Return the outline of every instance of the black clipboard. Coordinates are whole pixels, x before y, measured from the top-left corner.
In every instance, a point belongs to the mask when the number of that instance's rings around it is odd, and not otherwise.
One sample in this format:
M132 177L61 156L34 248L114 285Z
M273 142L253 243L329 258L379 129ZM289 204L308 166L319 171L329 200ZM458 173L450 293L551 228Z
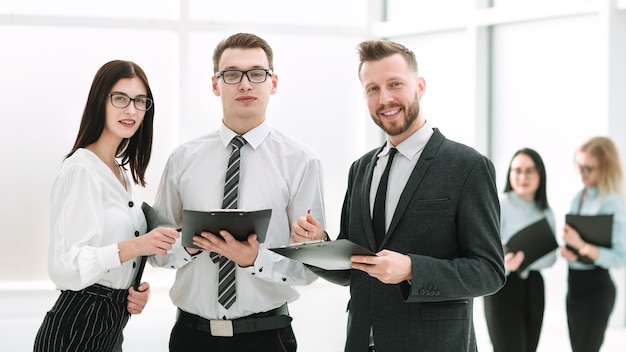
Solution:
M280 247L269 249L275 252L286 257L299 261L303 263L327 270L338 270L351 269L351 264L350 257L353 255L368 255L375 256L374 252L346 239L331 241L316 241L306 242Z
M584 215L566 214L565 222L578 231L578 232L583 240L594 245L608 248L612 248L612 236L613 214L597 215ZM578 255L578 261L588 264L593 264L593 261L587 257L579 255L577 250L569 246L567 247Z
M521 251L524 252L524 260L516 271L521 272L534 262L545 255L558 248L558 244L556 240L555 235L546 219L544 218L527 226L516 233L508 240L504 247L505 253Z
M183 209L182 246L201 249L193 245L193 236L205 231L218 235L220 230L228 230L238 241L245 241L249 235L255 233L259 243L264 243L271 216L272 209L268 209L253 211L247 211L240 209L219 209L207 211L198 211Z
M143 202L141 207L147 222L147 229L146 233L149 232L158 226L159 222L159 217L155 210L149 205L145 202ZM139 267L134 279L133 286L135 290L138 290L145 267L147 260L147 256L142 256L140 259Z

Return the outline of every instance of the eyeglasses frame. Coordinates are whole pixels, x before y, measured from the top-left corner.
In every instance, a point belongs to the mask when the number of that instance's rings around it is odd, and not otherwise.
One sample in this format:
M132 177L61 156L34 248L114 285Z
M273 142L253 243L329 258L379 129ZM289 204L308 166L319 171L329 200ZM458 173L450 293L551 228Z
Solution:
M266 82L268 76L272 76L273 75L272 71L268 69L258 68L252 68L254 69L244 70L226 70L220 71L215 73L215 76L218 80L221 76L222 77L225 84L240 84L243 79L244 74L250 83L258 84ZM251 81L249 75L248 77L248 72L253 71L258 71L256 70L261 70L265 72L265 77L263 81L259 82L255 82ZM239 81L237 82L230 83L225 81L224 74L224 73L228 72L232 72L234 71L239 72L242 74Z
M152 99L146 96L143 96L139 98L144 99L147 101L150 101L150 106L146 109L145 110L138 107L136 103L137 97L136 98L132 98L125 94L119 93L110 93L106 95L111 98L110 99L112 106L118 108L123 109L129 106L131 102L132 102L135 108L136 109L140 111L147 111L151 109L153 107L154 103ZM116 106L113 102L113 96L116 96L114 95L119 95L126 96L129 100L128 104L124 107L120 107Z

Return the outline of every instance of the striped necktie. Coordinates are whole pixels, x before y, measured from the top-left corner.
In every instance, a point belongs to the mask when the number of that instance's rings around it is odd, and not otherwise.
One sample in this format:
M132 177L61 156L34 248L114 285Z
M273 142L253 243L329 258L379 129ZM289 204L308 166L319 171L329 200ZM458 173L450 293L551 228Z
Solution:
M231 142L232 150L230 156L226 176L222 209L236 209L238 205L238 190L240 169L240 149L246 142L242 136L236 135ZM235 263L223 256L216 255L212 257L214 262L219 260L218 302L224 307L228 309L233 304L236 299L235 270Z

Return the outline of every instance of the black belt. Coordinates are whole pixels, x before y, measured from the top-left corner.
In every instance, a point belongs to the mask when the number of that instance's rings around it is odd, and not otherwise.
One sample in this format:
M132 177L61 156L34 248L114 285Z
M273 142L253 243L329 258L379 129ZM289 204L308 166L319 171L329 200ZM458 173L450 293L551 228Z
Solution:
M212 320L206 319L179 309L177 311L177 324L181 324L189 328L204 332L209 332L213 336L219 336L230 337L236 334L264 331L278 329L291 325L292 318L289 314L286 302L281 306L266 312L258 313L232 320Z
M96 298L107 299L113 301L113 302L124 303L126 302L128 294L127 290L123 289L115 289L98 284L95 284L78 291L78 293L91 295Z

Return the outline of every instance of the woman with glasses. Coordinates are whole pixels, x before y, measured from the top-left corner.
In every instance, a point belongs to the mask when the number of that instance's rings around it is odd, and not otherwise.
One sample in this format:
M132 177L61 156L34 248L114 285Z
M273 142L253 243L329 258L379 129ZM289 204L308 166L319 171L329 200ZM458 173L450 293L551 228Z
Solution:
M623 175L619 154L615 145L608 137L595 137L588 140L577 149L574 160L581 178L584 188L575 194L570 207L570 213L580 215L613 215L610 247L601 246L585 241L577 230L566 223L563 232L563 239L566 245L561 248L561 255L569 261L568 288L566 303L570 342L574 352L590 352L599 351L603 342L610 315L614 306L617 291L608 271L612 267L624 266L626 262L626 211L623 195Z
M61 293L53 307L46 315L34 341L34 351L122 351L122 331L130 315L141 313L149 295L149 284L143 283L136 288L130 287L138 270L141 256L157 254L165 255L179 235L174 229L157 228L142 236L147 231L147 224L140 205L134 199L132 184L145 185L145 173L151 154L154 109L152 94L144 71L133 62L116 60L106 63L96 74L89 93L76 140L71 151L67 154L52 188L50 216L49 275Z
M539 270L552 266L556 260L556 252L552 251L520 270L520 266L525 259L523 251L510 252L505 255L505 268L507 272L507 280L503 288L493 295L484 297L484 306L488 330L494 352L533 352L537 349L544 315L545 301L544 280ZM505 188L500 200L501 208L501 237L504 243L521 230L545 217L554 236L555 230L555 220L553 212L548 203L546 188L546 173L543 161L539 154L532 149L524 148L515 152L509 166Z

